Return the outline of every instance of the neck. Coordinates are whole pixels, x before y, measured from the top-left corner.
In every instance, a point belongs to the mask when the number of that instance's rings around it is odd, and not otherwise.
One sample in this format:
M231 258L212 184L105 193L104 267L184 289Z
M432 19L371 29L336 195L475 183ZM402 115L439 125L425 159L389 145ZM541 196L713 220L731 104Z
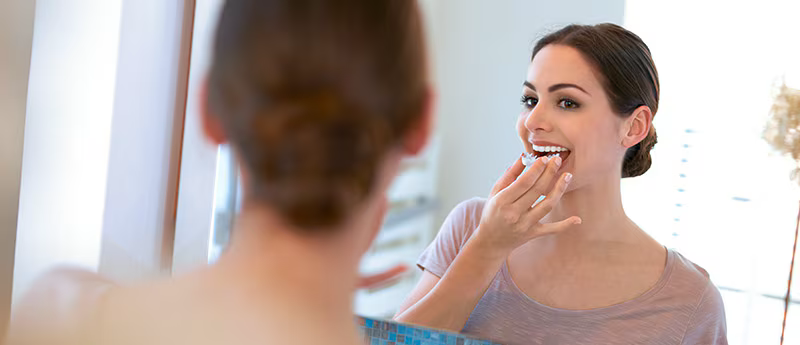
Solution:
M358 263L360 258L349 234L360 233L359 229L330 229L329 234L302 235L298 230L284 224L266 210L255 207L245 207L239 217L229 247L215 266L225 275L228 282L233 281L245 290L244 295L251 294L260 299L278 299L282 303L315 312L319 315L328 315L329 319L352 323L353 294L356 286Z
M573 216L579 216L582 220L582 224L555 235L541 238L540 244L545 244L562 250L568 248L575 250L581 250L587 247L594 247L602 243L610 243L631 242L638 238L641 232L638 228L627 216L622 206L619 177L609 177L564 194L560 202L542 221L547 222L557 222Z

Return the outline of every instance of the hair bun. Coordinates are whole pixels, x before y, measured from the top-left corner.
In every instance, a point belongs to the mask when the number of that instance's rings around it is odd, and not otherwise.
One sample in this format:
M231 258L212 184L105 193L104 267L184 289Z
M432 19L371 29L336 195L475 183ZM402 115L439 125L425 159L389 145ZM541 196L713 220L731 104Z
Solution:
M252 196L274 207L300 229L329 226L341 222L348 212L369 193L376 179L376 165L386 148L386 125L376 116L371 116L353 107L348 107L341 99L330 93L322 92L305 96L288 98L271 107L268 114L262 114L238 137L251 138L248 142L237 145L244 151L251 150L262 152L259 160L249 162L248 170L255 174ZM245 151L244 155L256 156Z

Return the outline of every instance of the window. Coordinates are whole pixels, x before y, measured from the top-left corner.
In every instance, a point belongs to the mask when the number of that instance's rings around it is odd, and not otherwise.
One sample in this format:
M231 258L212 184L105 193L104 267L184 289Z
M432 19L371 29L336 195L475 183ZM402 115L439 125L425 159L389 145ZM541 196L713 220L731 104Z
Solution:
M785 43L797 41L796 15L800 10L797 2L769 0L752 3L704 1L645 1L631 0L626 3L625 26L642 37L650 47L659 72L662 93L658 112L654 120L660 139L653 152L654 165L645 176L623 183L624 200L654 200L651 204L626 203L626 209L635 221L665 245L675 248L711 273L712 280L719 286L725 302L730 344L778 344L798 206L798 186L788 178L794 163L773 152L762 137L774 95L784 76L800 71L800 45ZM795 282L793 304L790 309L785 344L800 343L800 286Z

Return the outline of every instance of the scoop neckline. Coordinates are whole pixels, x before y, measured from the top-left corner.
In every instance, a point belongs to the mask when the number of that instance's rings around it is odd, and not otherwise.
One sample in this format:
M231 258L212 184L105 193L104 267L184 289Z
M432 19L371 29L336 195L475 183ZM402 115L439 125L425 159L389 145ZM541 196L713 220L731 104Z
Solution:
M655 284L649 289L638 296L623 302L608 306L589 309L568 309L552 307L541 303L534 299L524 293L513 279L510 273L508 265L508 259L504 260L502 270L502 277L512 288L513 292L537 308L543 309L554 313L572 315L576 315L599 314L597 313L605 314L633 308L645 302L663 289L666 285L674 270L676 252L665 247L667 252L667 256L664 270Z

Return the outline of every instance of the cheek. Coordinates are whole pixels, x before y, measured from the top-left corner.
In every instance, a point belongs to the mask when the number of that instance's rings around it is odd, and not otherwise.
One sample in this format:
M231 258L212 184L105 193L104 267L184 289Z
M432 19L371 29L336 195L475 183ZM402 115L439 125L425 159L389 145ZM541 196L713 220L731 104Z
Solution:
M524 113L518 116L518 117L516 125L516 129L519 137L522 141L525 144L528 140L529 132L525 126L525 121L527 117Z
M576 150L579 150L577 168L596 172L617 170L617 152L615 143L616 137L615 132L609 130L601 124L594 124L588 123L583 125L581 130L572 134Z

